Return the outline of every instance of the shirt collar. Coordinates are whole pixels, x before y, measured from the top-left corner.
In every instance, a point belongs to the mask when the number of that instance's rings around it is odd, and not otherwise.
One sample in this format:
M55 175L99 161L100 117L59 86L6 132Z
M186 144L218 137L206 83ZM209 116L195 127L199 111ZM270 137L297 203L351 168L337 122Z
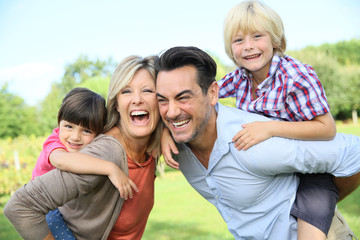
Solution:
M275 53L272 59L272 60L269 71L268 76L259 86L259 87L264 85L268 80L268 79L272 79L273 75L275 74L279 67L281 60L280 56L276 53ZM244 78L249 80L251 75L249 71L246 69L242 67L240 67L241 76Z

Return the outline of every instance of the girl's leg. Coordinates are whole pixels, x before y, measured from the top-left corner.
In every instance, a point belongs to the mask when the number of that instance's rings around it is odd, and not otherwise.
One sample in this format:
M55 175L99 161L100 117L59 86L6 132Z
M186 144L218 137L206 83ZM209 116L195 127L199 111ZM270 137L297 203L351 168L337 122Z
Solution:
M55 209L54 211L50 211L46 216L46 219L51 232L55 239L64 240L76 240L76 239L64 220L59 210Z

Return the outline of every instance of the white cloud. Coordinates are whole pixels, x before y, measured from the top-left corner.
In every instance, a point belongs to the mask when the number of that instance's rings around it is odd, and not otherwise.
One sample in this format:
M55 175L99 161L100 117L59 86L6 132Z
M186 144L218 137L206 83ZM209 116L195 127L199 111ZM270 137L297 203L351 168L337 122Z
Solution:
M61 69L54 65L47 63L37 62L32 63L28 63L13 67L5 69L0 69L0 84L7 82L9 91L21 97L30 105L34 105L40 100L44 98L48 93L50 89L52 83L61 79L63 73L63 69Z

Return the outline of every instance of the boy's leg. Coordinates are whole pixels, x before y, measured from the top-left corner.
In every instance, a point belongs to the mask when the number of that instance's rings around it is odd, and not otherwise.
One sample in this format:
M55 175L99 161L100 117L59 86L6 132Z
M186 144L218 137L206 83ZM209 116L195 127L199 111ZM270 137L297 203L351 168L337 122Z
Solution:
M339 191L339 202L352 192L357 189L357 188L360 184L360 173L358 173L354 175L353 176L340 178L341 177L334 177L334 181Z
M335 211L335 215L332 222L330 229L327 236L326 240L351 240L355 239L358 240L353 233L343 217L341 215L337 209Z
M298 237L304 236L312 231L313 240L317 235L318 239L324 239L329 230L334 214L338 197L338 191L330 174L299 174L300 182L297 192L296 199L292 208L291 214L299 219L301 219L298 231ZM322 235L319 230L324 233ZM301 220L306 222L307 223L301 222Z
M47 222L52 234L55 239L75 240L77 240L76 239L64 220L59 210L55 209L54 211L50 211L46 216L46 218Z
M298 229L297 227L298 234L297 232L297 240L308 240L310 239L315 240L313 239L320 240L325 240L326 238L326 236L324 232L314 226L299 218L297 220Z

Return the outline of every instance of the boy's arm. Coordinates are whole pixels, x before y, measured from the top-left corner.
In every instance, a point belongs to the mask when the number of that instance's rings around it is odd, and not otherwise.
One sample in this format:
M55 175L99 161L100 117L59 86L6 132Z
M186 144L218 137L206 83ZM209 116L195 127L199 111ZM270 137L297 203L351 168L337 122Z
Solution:
M126 200L133 197L132 190L133 189L137 192L138 190L134 182L126 176L120 168L113 163L108 161L94 157L90 155L79 152L68 152L63 149L56 149L50 153L49 159L52 165L57 168L61 170L70 172L78 174L85 174L104 175L108 176L111 181L115 187L119 190L121 196Z
M276 121L258 122L254 122L242 125L243 129L234 136L233 141L235 143L235 147L239 150L246 150L252 146L269 138L274 136L302 140L329 140L333 139L336 133L336 126L333 118L330 113L326 113L326 114L318 116L308 121L293 122L285 121Z

